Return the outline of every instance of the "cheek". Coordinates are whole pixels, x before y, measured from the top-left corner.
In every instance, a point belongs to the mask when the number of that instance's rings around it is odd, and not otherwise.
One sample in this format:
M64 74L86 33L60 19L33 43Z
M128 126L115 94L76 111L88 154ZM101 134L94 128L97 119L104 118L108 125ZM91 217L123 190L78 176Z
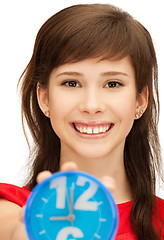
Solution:
M129 95L129 92L127 92L123 94L115 97L112 101L113 102L112 107L113 105L113 111L115 111L119 118L123 120L124 118L127 121L134 120L135 113L136 109L136 98L135 93L131 92Z
M63 129L65 122L68 121L68 117L70 112L72 111L73 107L73 101L64 94L64 95L57 91L55 92L53 92L53 93L49 99L49 103L50 117L51 124L55 132L58 136L62 134L61 133Z
M53 108L51 105L50 110L50 119L51 125L53 129L57 136L61 139L64 126L64 122L65 114L62 107L60 107L57 103L53 105Z
M132 128L134 122L135 116L136 102L135 95L136 94L132 95L127 94L119 98L116 99L118 100L114 101L113 110L112 108L114 115L113 114L114 118L117 128L116 126L116 132L115 137L118 137L120 142L124 140L125 140Z
M124 110L126 115L130 117L134 118L136 109L136 95L134 94L132 95L131 95L128 97L127 98L125 101L125 106Z
M55 92L54 90L52 94L51 92L51 98L49 100L49 107L54 111L59 110L59 112L63 110L71 109L76 103L77 101L77 96L75 94L71 94L66 91L64 91L56 90Z
M60 116L64 113L64 109L66 111L68 106L67 101L65 96L58 91L54 91L52 90L49 95L49 108L51 116L56 116L56 117Z

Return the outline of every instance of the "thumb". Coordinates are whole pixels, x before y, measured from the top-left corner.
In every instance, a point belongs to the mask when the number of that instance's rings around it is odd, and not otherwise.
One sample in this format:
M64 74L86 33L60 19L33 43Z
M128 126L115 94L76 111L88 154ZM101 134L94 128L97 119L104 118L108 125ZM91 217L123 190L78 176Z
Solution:
M108 190L112 193L113 193L116 187L116 184L114 179L108 176L104 176L100 178L100 180Z

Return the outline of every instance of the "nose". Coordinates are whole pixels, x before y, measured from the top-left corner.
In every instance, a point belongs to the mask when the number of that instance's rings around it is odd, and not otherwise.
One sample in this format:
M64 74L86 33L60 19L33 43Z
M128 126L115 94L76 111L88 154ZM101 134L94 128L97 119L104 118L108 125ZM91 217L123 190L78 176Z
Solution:
M87 91L83 94L83 96L79 105L79 108L80 112L86 113L90 115L94 115L98 113L104 112L105 108L105 104L102 97L100 92L99 91L94 89L91 89Z

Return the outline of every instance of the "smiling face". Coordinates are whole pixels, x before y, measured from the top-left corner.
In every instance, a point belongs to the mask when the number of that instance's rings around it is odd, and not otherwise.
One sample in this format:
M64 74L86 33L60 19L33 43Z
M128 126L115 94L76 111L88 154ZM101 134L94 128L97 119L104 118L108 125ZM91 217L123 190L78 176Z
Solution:
M61 143L61 154L65 152L70 156L87 158L100 158L113 156L113 154L123 156L125 140L132 127L136 113L141 107L144 111L146 107L145 103L146 99L142 94L137 97L135 79L135 73L129 58L127 57L118 61L110 61L106 60L102 61L97 61L94 59L90 59L75 63L65 64L53 70L50 76L48 88L47 89L41 88L38 89L38 102L43 112L48 110L50 113L50 119L53 129L60 139Z

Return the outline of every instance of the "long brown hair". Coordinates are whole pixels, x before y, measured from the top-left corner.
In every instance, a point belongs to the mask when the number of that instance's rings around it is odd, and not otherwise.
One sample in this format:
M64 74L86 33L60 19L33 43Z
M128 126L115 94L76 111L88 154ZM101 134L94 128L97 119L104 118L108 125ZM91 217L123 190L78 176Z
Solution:
M39 108L36 93L36 87L39 82L45 88L48 83L50 74L54 68L66 63L76 62L90 58L109 59L121 59L126 56L130 56L135 72L137 91L138 95L147 85L149 92L149 100L148 107L142 118L135 120L134 124L126 140L124 156L124 162L127 175L131 188L133 196L133 204L131 214L131 222L134 230L139 240L155 240L160 239L154 228L151 217L155 204L155 193L156 171L160 173L160 164L161 160L160 147L157 129L159 114L159 107L157 65L156 56L151 37L149 33L140 23L127 13L113 6L106 4L82 4L69 7L57 13L45 22L39 31L36 40L32 57L29 63L21 77L22 109L23 127L26 122L31 132L34 142L30 157L31 157L32 165L28 182L31 190L36 184L36 177L39 172L46 169L54 172L59 170L60 152L60 140L53 130L49 120L42 112Z

